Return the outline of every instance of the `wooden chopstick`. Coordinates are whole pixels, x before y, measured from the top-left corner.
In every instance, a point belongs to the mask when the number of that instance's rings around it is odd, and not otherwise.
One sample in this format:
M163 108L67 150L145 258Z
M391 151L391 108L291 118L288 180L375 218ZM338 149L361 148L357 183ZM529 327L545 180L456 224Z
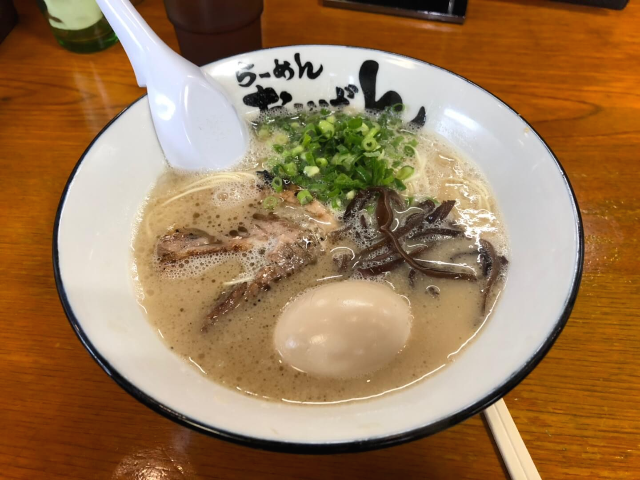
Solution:
M508 409L504 401L501 399L493 405L487 408L483 413L484 417L489 425L493 437L499 449L504 463L512 480L541 480L539 473L510 414Z

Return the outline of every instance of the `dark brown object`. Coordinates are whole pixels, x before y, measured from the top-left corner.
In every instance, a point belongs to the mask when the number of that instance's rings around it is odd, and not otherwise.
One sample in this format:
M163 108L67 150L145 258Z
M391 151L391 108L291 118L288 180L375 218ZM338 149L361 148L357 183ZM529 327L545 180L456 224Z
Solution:
M202 329L203 333L221 317L238 306L242 299L255 297L262 291L270 290L272 284L285 277L289 277L306 266L315 263L322 252L316 237L311 231L304 229L293 223L272 213L266 215L255 213L248 231L249 237L238 240L234 240L222 245L221 249L228 248L237 251L236 244L259 246L271 239L277 238L277 244L265 254L270 263L258 271L255 277L250 281L233 286L231 292L224 292L208 315ZM201 254L196 250L194 254ZM178 241L183 242L180 237Z
M352 224L358 212L362 210L369 201L375 197L375 191L371 189L367 189L363 190L360 190L349 203L345 209L343 216L343 221L348 225Z
M476 281L475 274L464 273L441 269L434 261L431 266L426 266L427 260L421 264L409 253L405 249L401 242L401 237L404 233L404 229L422 214L418 213L409 218L402 229L392 231L391 226L394 220L394 214L393 203L401 209L404 205L404 199L395 191L385 187L370 187L359 192L345 209L345 221L353 222L353 216L358 213L375 194L378 196L376 204L376 218L378 231L383 234L386 239L360 251L356 259L360 260L383 246L387 246L398 254L411 268L426 275L438 278L446 278ZM442 221L455 205L455 201L450 200L445 202L425 219L427 224L438 223ZM442 236L457 236L463 232L442 228ZM440 233L441 229L432 229L423 235L422 229L418 229L419 236L436 235ZM381 273L387 270L375 267L359 271L362 273L379 271ZM395 261L398 265L403 262Z
M480 255L483 260L483 274L487 276L486 283L482 291L482 304L481 308L484 314L486 313L487 305L487 301L490 295L493 286L498 278L503 267L492 243L486 240L482 239L479 241L480 245Z
M411 215L406 219L405 224L394 231L394 235L399 239L403 238L407 234L423 222L424 222L427 214L427 211L422 213L416 213ZM368 256L385 247L390 247L391 244L388 238L379 241L360 251L358 255L359 259Z
M616 10L621 10L625 8L629 0L554 0L559 2L571 3L590 6L597 7L606 8Z
M342 255L337 255L333 257L333 260L337 267L339 272L343 272L346 271L349 266L350 260L350 256L347 254L340 254Z
M261 23L260 19L263 9L263 0L164 0L168 18L173 23L180 47L181 55L198 65L203 65L225 57L262 48Z
M329 7L347 9L363 12L368 12L381 14L402 16L428 20L461 24L464 23L467 4L467 0L382 0L323 0L323 5Z
M160 238L157 245L157 254L162 263L169 263L174 262L194 256L218 253L222 251L230 250L227 245L223 245L213 237L206 232L195 228L182 228L175 231Z
M409 270L408 277L409 284L411 288L414 288L415 286L416 271L414 269L410 268Z
M451 211L455 205L455 200L447 200L438 206L427 218L427 222L432 224L440 222L444 220L448 215Z
M430 199L425 199L417 204L415 206L422 209L427 212L431 212L435 207L435 202Z
M422 228L415 230L417 231L406 236L408 240L414 240L423 239L427 237L436 237L440 236L447 237L458 237L464 234L464 231L452 228L441 228L433 227L431 228Z
M394 270L405 262L405 259L401 256L394 252L390 252L387 256L388 259L385 263L372 267L361 268L357 271L366 276L373 276ZM426 245L415 249L411 253L407 254L413 258L417 258L421 254L430 249L434 245ZM410 279L412 271L415 275L415 269L410 269Z
M13 28L18 22L18 16L14 6L12 0L0 0L0 44L5 39Z
M638 254L640 112L638 46L640 42L640 2L631 2L623 12L532 0L473 0L464 28L396 17L325 8L314 1L269 0L263 15L264 46L335 43L390 50L431 62L457 72L487 88L518 110L541 134L561 160L580 201L586 237L584 274L580 292L569 322L543 362L504 399L544 480L640 479L640 413L634 400L640 397L640 261ZM198 434L166 419L136 401L101 370L75 336L61 308L52 276L51 243L55 210L70 172L93 137L113 116L143 93L137 86L126 55L118 45L87 60L70 54L51 41L51 33L34 1L15 2L21 21L0 47L0 239L0 319L0 478L10 480L127 480L139 478L242 480L361 478L369 480L407 479L508 480L480 415L436 435L398 447L354 455L288 455L250 449ZM178 44L160 0L145 0L138 8L153 29L174 49Z
M217 304L207 317L207 323L202 327L202 331L206 332L211 325L220 317L231 311L238 307L243 299L248 287L247 283L241 283L236 286L224 299Z

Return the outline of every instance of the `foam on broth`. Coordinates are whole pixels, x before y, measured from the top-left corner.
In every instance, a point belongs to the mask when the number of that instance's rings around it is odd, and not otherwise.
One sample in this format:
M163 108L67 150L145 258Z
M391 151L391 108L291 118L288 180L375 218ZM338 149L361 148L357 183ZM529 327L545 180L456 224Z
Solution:
M220 254L187 259L167 269L159 265L156 253L157 238L176 228L199 228L221 239L229 232L250 223L252 214L259 208L255 177L245 174L208 189L207 178L167 170L152 191L141 214L134 240L135 280L140 303L168 346L211 380L250 395L273 400L298 403L338 402L370 398L401 389L440 370L462 353L487 319L480 314L481 292L476 283L417 275L413 288L409 284L407 266L368 280L385 282L410 301L414 319L410 338L404 350L388 365L370 375L343 380L312 377L283 364L273 345L273 332L280 313L289 300L308 288L342 279L329 250L357 249L354 238L347 238L326 246L327 251L317 262L280 281L272 288L225 315L204 333L200 330L203 322L222 292L231 288L228 284L248 278L266 263L264 256L254 252ZM416 194L458 201L451 216L469 232L469 237L442 242L429 252L429 258L448 262L452 252L474 248L479 235L493 243L500 255L507 255L507 240L491 190L479 172L440 137L422 134L415 163L422 173L407 185ZM263 145L255 144L242 167L248 172L254 171L265 154ZM502 277L493 289L490 304L495 302L504 284ZM185 188L192 192L174 199Z

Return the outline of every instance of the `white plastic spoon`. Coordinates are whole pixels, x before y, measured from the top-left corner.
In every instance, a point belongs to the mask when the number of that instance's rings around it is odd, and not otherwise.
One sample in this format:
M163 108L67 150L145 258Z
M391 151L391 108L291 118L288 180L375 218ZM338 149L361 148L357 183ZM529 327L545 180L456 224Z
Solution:
M168 161L173 167L190 170L220 170L227 169L237 163L245 153L248 141L248 133L245 123L239 116L222 87L195 65L171 50L151 29L128 0L97 0L98 4L123 45L133 67L139 86L147 87L149 104L158 139Z

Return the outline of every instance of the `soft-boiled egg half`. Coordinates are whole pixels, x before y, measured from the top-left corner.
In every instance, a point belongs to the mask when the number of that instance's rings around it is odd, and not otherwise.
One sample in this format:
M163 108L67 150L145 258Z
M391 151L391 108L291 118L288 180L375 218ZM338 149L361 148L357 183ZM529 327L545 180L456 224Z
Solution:
M310 289L290 302L283 311L276 326L274 336L275 346L285 363L303 372L314 375L336 378L348 378L367 374L376 371L391 361L405 346L411 330L412 316L408 300L394 292L390 287L383 284L360 280L346 280Z

